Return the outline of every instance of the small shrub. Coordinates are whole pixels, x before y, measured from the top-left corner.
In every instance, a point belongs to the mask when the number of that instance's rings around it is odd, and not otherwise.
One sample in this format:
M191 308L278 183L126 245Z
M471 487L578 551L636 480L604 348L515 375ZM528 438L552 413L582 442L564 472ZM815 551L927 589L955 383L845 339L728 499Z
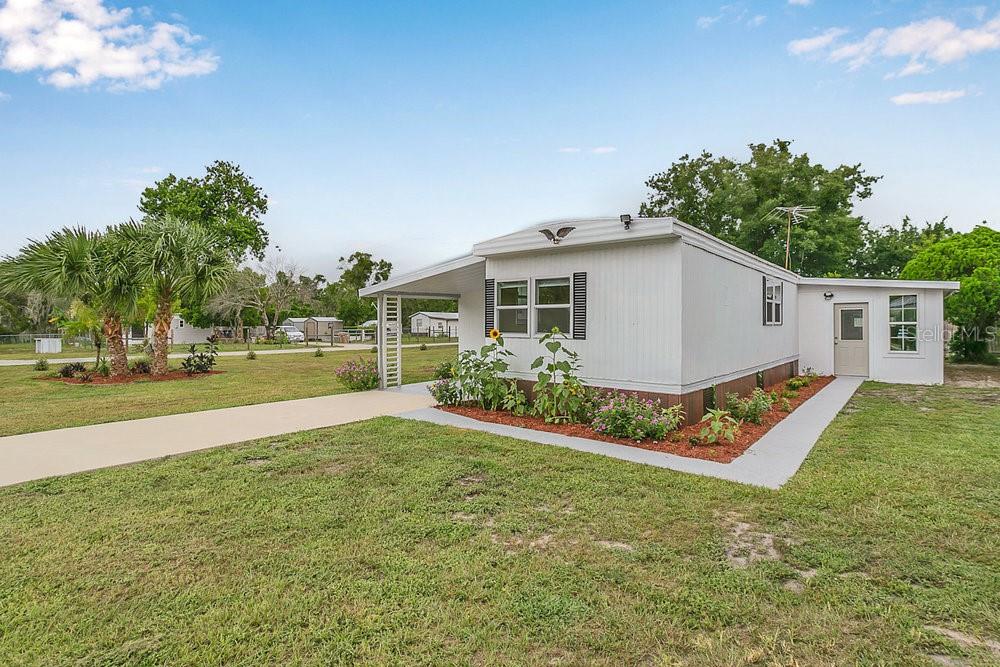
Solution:
M47 359L41 358L36 361L34 365L34 371L45 371L49 369L49 363Z
M811 376L800 375L789 379L786 383L786 387L789 389L796 390L809 386L812 380Z
M523 416L527 414L528 410L528 403L526 394L518 386L516 380L510 380L508 386L507 392L503 399L501 404L504 410L506 410L517 416Z
M454 378L456 375L455 363L451 361L444 361L435 368L433 376L435 380Z
M85 383L89 383L93 382L94 377L94 373L91 371L86 371L79 374L79 378L81 382Z
M334 372L339 381L352 391L362 391L376 389L379 385L379 376L376 362L369 360L351 360L337 368Z
M369 351L371 352L369 353L377 353L378 351L378 347L376 346L372 346Z
M426 343L421 343L419 346L419 350L424 351L425 351L429 348L428 347Z
M147 359L137 359L130 365L130 373L134 375L146 375L151 373L152 369L150 361Z
M317 348L312 356L317 357L322 357L324 356L324 352L321 348Z
M790 389L785 389L787 390L782 391L782 398L793 399L798 397L798 392Z
M663 440L668 433L677 429L684 419L683 407L678 404L665 409L658 400L640 399L638 395L615 391L603 394L603 400L599 400L593 417L592 426L597 433L638 441L644 439Z
M199 352L197 345L192 344L189 349L189 355L181 364L182 369L189 375L208 373L214 367L218 353L215 337L209 337L204 345L204 350Z
M249 350L246 354L246 359L249 360L255 360L257 359L257 355L255 351L251 350Z
M83 363L79 362L73 362L62 365L58 371L58 375L63 378L72 378L75 374L84 372L86 369Z
M702 444L715 444L723 440L733 442L739 431L739 423L726 410L716 409L710 409L700 422L704 425L697 437L697 441Z
M780 410L783 412L788 413L792 411L792 407L789 400L786 398L780 398Z
M730 393L726 395L726 405L729 412L735 419L760 424L762 420L763 415L771 409L773 402L771 395L759 388L755 388L750 396L741 399L737 393Z
M107 358L101 357L95 365L94 372L98 374L103 377L110 377L110 364Z
M461 403L461 392L457 380L447 379L439 379L427 388L439 405L452 406L457 405Z

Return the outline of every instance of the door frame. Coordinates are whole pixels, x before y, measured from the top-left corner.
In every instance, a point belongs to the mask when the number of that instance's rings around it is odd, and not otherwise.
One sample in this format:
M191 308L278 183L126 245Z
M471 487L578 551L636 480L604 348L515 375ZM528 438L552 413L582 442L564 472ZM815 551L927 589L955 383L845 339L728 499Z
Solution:
M839 311L843 308L860 308L863 310L864 324L864 330L866 354L866 366L864 374L854 377L870 377L871 369L871 340L870 303L866 301L833 303L833 329L832 334L833 362L832 367L834 375L838 375L837 368L837 361L836 357L840 331L840 318Z

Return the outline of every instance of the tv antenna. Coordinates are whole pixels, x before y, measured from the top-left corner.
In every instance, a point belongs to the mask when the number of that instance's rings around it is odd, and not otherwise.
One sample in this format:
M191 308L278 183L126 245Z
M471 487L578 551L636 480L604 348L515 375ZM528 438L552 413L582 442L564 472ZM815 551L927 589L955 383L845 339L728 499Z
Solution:
M795 206L783 206L775 207L767 216L778 218L781 214L787 215L786 253L785 262L785 268L790 270L790 243L791 229L793 222L798 223L805 219L808 215L817 210L817 206L808 206L799 205Z

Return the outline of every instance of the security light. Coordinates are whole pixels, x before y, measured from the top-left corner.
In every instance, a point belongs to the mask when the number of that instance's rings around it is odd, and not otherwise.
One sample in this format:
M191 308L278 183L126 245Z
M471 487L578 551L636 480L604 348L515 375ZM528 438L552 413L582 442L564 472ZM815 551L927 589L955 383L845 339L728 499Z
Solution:
M624 226L625 230L629 230L632 222L632 217L629 213L620 215L620 220Z
M833 299L834 297L834 293L829 291L828 291L823 294L824 298L824 299L828 301Z

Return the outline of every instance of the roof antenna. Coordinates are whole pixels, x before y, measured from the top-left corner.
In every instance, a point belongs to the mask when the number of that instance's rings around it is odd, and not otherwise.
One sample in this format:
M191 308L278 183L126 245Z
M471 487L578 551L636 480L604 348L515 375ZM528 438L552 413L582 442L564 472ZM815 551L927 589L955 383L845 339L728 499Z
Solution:
M625 230L630 230L631 225L632 221L632 217L629 213L620 215L620 220L623 225Z
M791 230L793 222L799 223L807 217L811 213L817 210L817 207L813 206L795 205L797 206L776 207L769 213L767 217L777 218L783 213L787 215L786 251L785 262L785 269L790 271L790 252Z

